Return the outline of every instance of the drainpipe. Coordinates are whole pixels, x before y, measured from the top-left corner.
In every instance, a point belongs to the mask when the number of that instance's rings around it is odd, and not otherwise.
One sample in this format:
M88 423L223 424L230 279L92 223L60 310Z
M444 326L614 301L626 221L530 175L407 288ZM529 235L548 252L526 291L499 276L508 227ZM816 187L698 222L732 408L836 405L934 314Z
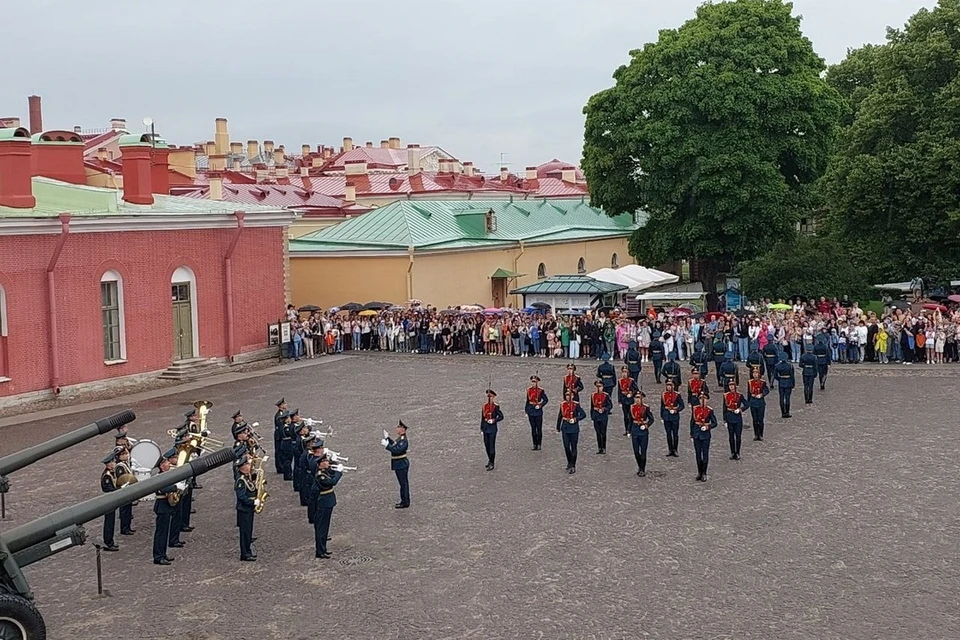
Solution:
M414 264L414 246L408 246L408 252L409 260L407 272L407 299L414 299L413 290L413 276L412 271Z
M235 211L234 215L237 221L237 228L225 255L224 261L225 283L225 297L227 340L227 356L231 363L235 352L234 337L233 281L232 272L232 258L238 243L244 227L244 219L245 215L243 211Z
M520 252L515 256L514 261L514 273L519 273L519 262L520 258L524 255L525 247L524 241L520 239L519 244ZM518 297L515 293L514 298L514 303L519 305Z
M58 318L56 302L55 271L69 232L70 214L62 213L59 217L61 225L61 233L47 269L47 285L49 320L50 325L49 334L50 372L50 386L55 396L59 396L61 392L60 383L60 372L58 330Z

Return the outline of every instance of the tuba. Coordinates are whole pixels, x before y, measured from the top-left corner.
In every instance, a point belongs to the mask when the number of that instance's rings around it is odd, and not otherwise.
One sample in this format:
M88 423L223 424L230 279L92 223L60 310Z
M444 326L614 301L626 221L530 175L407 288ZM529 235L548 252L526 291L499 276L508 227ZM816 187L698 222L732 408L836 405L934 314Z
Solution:
M118 488L122 488L131 484L137 483L138 479L124 462L118 462L114 470L115 483Z

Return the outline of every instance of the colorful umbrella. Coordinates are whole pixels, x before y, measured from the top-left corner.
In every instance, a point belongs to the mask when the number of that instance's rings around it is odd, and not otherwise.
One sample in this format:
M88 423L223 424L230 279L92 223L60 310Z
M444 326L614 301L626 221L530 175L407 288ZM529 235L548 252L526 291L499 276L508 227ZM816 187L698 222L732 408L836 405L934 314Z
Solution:
M468 305L464 305L460 307L461 311L465 313L479 313L483 312L484 308L480 305L475 305L472 304Z
M775 304L769 305L769 309L774 310L789 310L793 308L790 305L782 303Z
M298 308L298 312L310 312L319 311L322 309L316 305L308 304Z
M923 309L937 311L945 312L948 310L946 306L931 303L923 304Z
M343 305L339 308L346 311L358 311L362 309L362 305L358 303L354 302L350 302Z
M358 315L361 316L375 316L377 315L377 311L371 310L365 310L360 312Z
M501 313L501 309L497 308L488 308L483 311L484 314L491 315L498 315Z
M947 301L948 300L955 303L960 303L960 295L955 294L947 297Z
M543 302L534 302L529 306L544 310L547 310L551 309L551 305L548 304Z
M690 309L682 307L677 307L672 309L669 313L672 315L688 315L692 313Z

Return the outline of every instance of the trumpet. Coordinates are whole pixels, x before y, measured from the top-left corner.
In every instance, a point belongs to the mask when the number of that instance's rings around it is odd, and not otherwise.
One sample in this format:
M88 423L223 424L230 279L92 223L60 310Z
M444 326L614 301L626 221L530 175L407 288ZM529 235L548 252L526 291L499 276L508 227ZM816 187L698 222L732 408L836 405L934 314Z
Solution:
M357 470L357 467L348 467L341 464L336 464L329 467L336 471L343 472L348 471Z
M309 427L311 427L323 425L323 420L318 420L311 418L303 418L302 421Z
M330 460L335 463L340 462L348 462L349 458L342 455L337 452L332 451L327 449L326 453Z

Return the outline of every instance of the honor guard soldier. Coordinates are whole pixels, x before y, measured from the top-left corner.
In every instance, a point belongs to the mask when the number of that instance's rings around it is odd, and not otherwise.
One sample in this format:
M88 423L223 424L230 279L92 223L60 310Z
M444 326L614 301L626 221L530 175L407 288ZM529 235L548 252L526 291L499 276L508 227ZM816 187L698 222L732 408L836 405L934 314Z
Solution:
M717 333L714 338L712 346L712 356L715 366L715 371L718 387L724 390L723 379L721 369L725 359L727 351L727 347L723 339L722 333Z
M497 394L491 389L487 389L485 393L487 397L487 402L483 405L481 413L481 432L483 436L483 441L488 461L486 467L487 471L495 469L496 447L496 440L499 423L505 418L499 406L495 401Z
M706 351L705 351L703 343L697 342L694 349L694 352L690 359L690 365L698 369L700 373L700 377L705 381L708 374L708 365L709 357ZM691 403L692 406L698 403L698 399L694 399Z
M304 439L309 435L309 428L306 423L299 419L299 415L297 415L296 420L292 422L292 426L296 429L296 434L294 439L293 456L293 491L299 494L302 479L300 463L305 450Z
M408 450L409 446L407 435L407 427L400 419L396 428L396 439L384 438L380 443L391 453L391 468L396 474L400 490L400 500L394 507L398 509L410 508L410 498L408 474L409 470Z
M817 376L818 364L816 355L809 351L802 354L799 361L802 377L804 397L805 404L813 404L814 385Z
M739 386L739 370L734 359L734 354L731 350L724 354L724 361L720 366L720 375L721 389L727 389L730 382L734 382L735 385Z
M159 489L155 495L155 499L153 508L155 516L155 528L153 544L153 563L159 565L169 565L173 560L166 553L169 541L172 515L176 507L170 504L173 495L177 492L177 488L174 484ZM171 469L171 460L176 458L176 450L172 449L162 456L157 465L161 474Z
M238 460L249 454L249 447L247 443L250 436L250 430L248 425L244 422L235 422L231 428L231 433L234 440L234 444L232 449L235 457ZM235 481L239 473L238 469L234 468Z
M752 379L752 371L755 369L759 369L761 376L765 373L766 368L764 359L761 353L756 348L752 348L747 359L747 364L749 375Z
M680 414L685 408L684 400L679 392L675 391L673 382L667 380L665 390L661 395L660 414L664 426L668 448L668 457L678 457Z
M616 370L614 366L610 361L610 355L604 352L601 357L601 363L598 367L597 372L597 378L601 380L604 392L612 397L616 384Z
M102 460L104 467L100 480L102 492L109 493L117 490L116 477L114 472L117 462L117 456L119 451L123 451L121 447L117 447ZM119 547L115 543L116 510L104 515L103 528L103 549L107 551L118 551Z
M128 437L128 431L125 425L118 429L115 435L115 446L119 446L125 448L128 452L133 448Z
M813 352L817 359L817 371L821 390L825 390L825 383L829 368L831 357L830 350L827 342L828 338L826 333L823 333L815 344Z
M239 425L246 424L243 416L241 411L237 410L231 417L232 421L231 428L231 433Z
M603 380L599 379L595 381L595 390L591 397L591 417L596 434L598 449L597 454L606 454L607 431L609 415L612 410L612 399L605 389Z
M572 474L576 472L577 451L580 429L580 421L586 417L586 413L575 399L575 395L572 389L568 388L565 394L565 399L561 404L558 414L557 430L562 436L562 442L567 463L567 473Z
M665 381L673 384L674 389L679 389L681 384L681 369L680 365L676 360L676 355L672 350L666 362L663 366L662 371L662 375Z
M692 408L700 404L700 395L706 395L709 399L709 390L705 379L701 375L700 367L694 366L691 370L692 377L687 386L688 398L688 402Z
M284 481L292 481L293 477L292 472L292 467L294 447L294 439L297 435L296 428L292 422L292 414L288 412L284 412L281 417L283 421L281 428L279 454L281 458L280 466Z
M743 420L742 412L748 407L746 400L738 390L735 382L730 380L723 398L723 410L724 420L727 426L731 453L730 460L740 460L740 453L742 440Z
M765 365L765 370L768 384L772 386L774 378L775 369L779 361L780 350L775 342L770 341L763 347L762 354Z
M631 378L636 382L638 381L641 370L641 355L637 347L637 343L634 341L630 341L624 357L624 363L627 367Z
M581 378L576 373L576 365L571 363L566 366L567 373L563 382L563 397L566 398L566 392L570 389L574 394L574 400L579 401L579 394L584 388Z
M652 366L656 382L658 384L661 382L662 368L665 356L663 343L659 337L657 337L652 339L649 349L649 356L652 362Z
M255 509L259 504L256 485L251 476L251 460L249 456L245 455L234 463L239 473L235 485L237 518L239 530L240 561L255 561L258 557L252 550L253 529Z
M749 398L748 402L751 412L755 441L763 441L764 427L764 422L766 403L765 397L769 394L769 387L767 383L763 378L760 367L752 369L752 377L748 384L748 390Z
M707 395L700 395L699 404L693 408L690 421L690 434L693 441L698 472L697 481L706 482L709 459L709 452L713 429L717 427L717 421L713 409L707 405Z
M307 507L309 503L309 492L316 474L316 466L310 464L312 443L320 436L310 433L302 439L302 445L303 451L299 457L298 471L299 475L298 492L301 506Z
M548 403L547 393L539 386L541 380L536 374L530 377L531 385L527 390L526 394L525 411L530 424L532 440L532 450L541 450L542 442L543 407Z
M333 509L337 503L334 489L342 477L342 472L330 468L330 460L325 457L318 462L318 470L315 481L317 485L317 502L315 520L315 557L323 560L332 556L327 550L326 544L329 537L329 532Z
M319 462L326 457L324 441L318 436L310 443L310 457L307 463L307 470L314 475L310 476L315 480L319 467ZM318 488L315 481L312 481L308 489L307 499L308 521L311 525L315 524L315 519L317 502Z
M792 391L795 385L795 375L793 365L788 361L786 352L780 352L779 356L779 361L775 367L774 372L777 382L779 396L779 400L782 418L790 418L790 402Z
M175 548L180 548L186 545L180 538L180 534L184 531L184 510L190 490L190 485L187 481L186 488L179 491L179 499L173 507L170 514L170 522L168 542L168 547ZM175 466L179 453L175 447L167 451L165 455L169 460L171 467Z
M621 377L618 382L618 400L622 409L624 421L624 435L629 436L631 432L631 425L630 408L634 401L634 397L639 391L636 383L629 375L629 371L626 365L621 368Z
M644 477L647 457L647 450L649 442L649 427L653 425L654 419L650 407L643 403L644 394L641 389L634 397L634 404L630 406L631 416L631 437L635 459L638 466L637 477Z
M281 450L282 432L287 411L287 405L285 399L281 398L276 404L278 409L274 417L274 434L275 454L274 458L276 471L279 475L283 473Z

